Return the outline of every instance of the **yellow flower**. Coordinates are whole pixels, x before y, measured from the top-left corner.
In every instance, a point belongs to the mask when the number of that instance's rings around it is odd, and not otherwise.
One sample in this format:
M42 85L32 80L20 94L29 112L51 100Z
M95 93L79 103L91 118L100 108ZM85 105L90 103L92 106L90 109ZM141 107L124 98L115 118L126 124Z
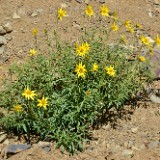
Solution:
M140 54L138 57L139 61L144 62L146 62L146 58L144 56L140 56Z
M131 26L131 21L130 20L126 20L124 23L125 27L127 27L127 28Z
M88 15L90 17L94 15L94 10L93 12L92 6L88 5L85 11L86 15Z
M141 37L140 35L140 38L141 42L147 46L151 46L151 42L150 42L149 38L142 35Z
M94 63L92 69L93 72L98 71L98 69L99 67L97 63Z
M111 29L114 31L118 31L119 29L117 24L114 23L111 25Z
M30 49L30 56L34 56L37 52L35 49Z
M108 17L109 15L109 10L107 6L103 5L100 7L100 13L103 17L104 16Z
M125 35L121 35L121 39L124 44L127 44L126 36Z
M62 20L63 17L66 16L66 11L64 9L60 8L58 11L58 19Z
M15 105L14 107L13 105L13 110L17 112L22 112L22 106L20 105Z
M84 64L83 66L81 61L80 63L76 65L75 73L76 72L78 76L79 77L85 78L85 75L87 71Z
M105 67L105 69L107 72L107 74L113 77L115 76L116 70L115 71L114 67L110 66L109 67Z
M35 36L37 36L38 30L35 28L32 29L32 34Z
M79 46L78 45L77 43L76 48L77 55L81 56L82 57L86 55L90 49L90 47L88 43L86 43L88 42L84 43Z
M155 39L155 43L156 43L159 48L160 46L160 38L158 34Z
M36 91L32 91L27 87L26 89L25 87L23 94L22 92L22 96L24 96L27 100L31 100L29 99L34 100L34 97L38 95L34 92Z
M38 99L38 103L37 106L39 107L43 107L46 111L48 103L48 98L46 98L42 97L42 99Z

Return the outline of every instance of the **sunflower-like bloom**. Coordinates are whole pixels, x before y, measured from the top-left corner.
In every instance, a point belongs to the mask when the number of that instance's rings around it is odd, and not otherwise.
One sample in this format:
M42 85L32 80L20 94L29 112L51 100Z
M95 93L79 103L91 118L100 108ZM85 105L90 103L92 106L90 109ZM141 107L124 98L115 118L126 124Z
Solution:
M109 15L109 10L107 6L106 5L102 5L100 8L100 14L105 17L105 16L108 17Z
M28 88L29 87L25 88L23 94L22 92L22 96L24 96L27 100L31 100L29 99L34 100L34 97L38 95L35 93L36 92L31 90Z
M86 8L85 12L87 16L88 15L90 17L94 15L94 12L92 6L88 5Z
M140 56L140 54L138 57L139 61L144 62L146 62L146 58L144 56Z
M38 103L37 106L39 107L43 107L46 111L48 103L48 98L46 98L42 97L42 99L38 99Z
M115 23L114 22L111 26L111 29L114 31L118 31L119 29L118 25Z
M150 45L151 47L151 43L149 38L142 35L140 38L141 42L145 45L149 47Z
M13 105L13 110L17 112L22 112L22 106L20 105L15 105L14 107Z
M79 46L80 45L76 45L76 49L77 55L82 57L86 55L90 49L90 47L88 43L86 42L82 44Z
M114 67L110 66L109 67L105 67L105 71L106 70L108 75L114 77L116 73L116 69L115 71Z
M66 11L64 9L60 8L58 11L58 19L62 20L65 15L66 17Z
M33 56L38 52L34 49L30 49L30 54L28 55Z
M85 66L84 64L83 66L81 61L80 63L76 65L75 73L76 72L78 76L79 77L85 78L85 75L87 71Z

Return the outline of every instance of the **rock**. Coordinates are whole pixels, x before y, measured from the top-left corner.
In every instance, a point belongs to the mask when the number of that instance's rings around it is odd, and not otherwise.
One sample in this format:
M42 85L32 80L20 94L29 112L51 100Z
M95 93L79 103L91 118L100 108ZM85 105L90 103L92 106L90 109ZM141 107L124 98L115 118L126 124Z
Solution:
M7 42L5 38L6 37L0 36L0 46L3 45L5 45Z
M0 45L0 54L3 54L4 52L4 48L5 48L3 44L1 47Z
M12 18L15 19L20 19L21 18L16 12L14 13Z
M154 103L160 104L160 97L159 97L152 93L151 92L148 96L150 100Z
M158 148L160 144L160 142L158 141L153 141L151 142L147 145L149 149Z
M99 0L100 3L105 3L105 0Z
M31 17L35 17L42 13L43 11L43 9L38 9L34 11L31 15Z
M133 127L135 128L131 128L131 132L133 133L137 133L138 129L138 127Z
M23 144L11 144L7 146L3 149L2 153L1 153L4 158L8 158L9 155L12 155L27 149L31 148L31 145Z
M132 150L126 149L127 150L123 150L122 153L123 156L132 157L133 157L134 153Z
M81 3L84 1L82 0L76 0L76 2Z
M3 134L1 135L0 136L0 142L1 144L4 140L5 142L6 137L7 139L7 134Z
M50 142L46 142L40 141L37 143L37 146L43 147L41 146L48 146L52 144Z
M47 152L51 151L51 146L42 146L41 149L46 152L49 153Z
M10 41L14 38L12 36L8 34L9 35L5 35L5 37L7 41Z
M10 22L7 23L3 26L7 34L8 33L9 33L13 31L13 30L12 26Z
M4 28L2 27L4 26L0 26L0 35L4 35L6 32Z

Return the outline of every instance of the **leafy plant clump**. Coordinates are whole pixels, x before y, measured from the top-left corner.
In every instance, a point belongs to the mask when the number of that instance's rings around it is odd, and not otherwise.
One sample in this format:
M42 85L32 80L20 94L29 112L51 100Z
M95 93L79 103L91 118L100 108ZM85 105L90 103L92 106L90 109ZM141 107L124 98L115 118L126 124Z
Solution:
M123 22L119 20L117 13L110 14L108 7L104 5L100 7L100 13L95 13L92 6L88 5L85 11L86 20L89 21L93 18L98 22L99 27L95 26L89 27L84 20L84 29L80 38L75 44L63 43L57 38L59 37L57 29L63 19L68 12L61 7L57 13L57 27L54 29L55 49L53 50L50 42L48 30L44 30L47 40L48 47L50 52L46 55L42 54L38 49L38 42L37 44L38 32L36 28L32 30L35 42L35 48L30 49L29 54L29 58L21 64L14 64L10 69L10 79L6 80L0 92L0 106L8 110L8 114L3 117L0 121L1 125L6 131L18 134L26 134L28 142L30 139L31 135L36 135L41 139L57 141L57 147L61 147L73 153L77 150L83 150L83 142L91 135L91 128L97 120L107 113L112 109L121 109L129 99L136 95L136 93L142 89L144 83L151 79L151 72L147 69L150 63L150 57L153 56L153 49L155 45L160 45L160 39L158 35L152 43L148 37L143 35L137 35L137 30L140 30L142 26L129 20ZM124 34L119 37L112 43L108 43L110 35L115 34L120 30L124 31ZM106 22L111 20L111 26Z

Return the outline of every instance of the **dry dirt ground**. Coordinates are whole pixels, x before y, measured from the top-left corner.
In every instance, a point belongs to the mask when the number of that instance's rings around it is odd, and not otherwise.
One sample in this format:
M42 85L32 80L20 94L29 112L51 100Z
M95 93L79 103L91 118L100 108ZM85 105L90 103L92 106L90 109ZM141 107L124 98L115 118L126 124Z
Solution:
M86 150L73 156L69 156L67 153L62 154L59 150L54 148L52 144L51 151L47 152L38 147L33 147L26 151L21 152L8 158L10 160L84 160L126 160L130 159L135 160L160 160L160 104L155 104L148 101L141 101L134 111L131 107L126 107L125 114L121 113L121 116L112 116L116 119L115 123L109 123L96 130L93 130L93 140L86 146ZM32 28L38 28L38 41L41 51L46 51L45 37L42 31L46 28L50 29L50 28L55 27L54 18L55 11L61 5L66 8L68 15L65 19L65 21L61 23L59 30L61 31L62 38L71 42L76 40L76 36L78 36L81 31L81 24L83 24L83 13L86 6L84 2L82 4L78 3L74 0L58 0L56 1L52 0L48 1L44 0L0 0L0 25L4 25L9 22L13 30L12 32L6 34L5 37L7 41L4 51L0 56L0 67L1 65L0 75L5 78L9 64L16 60L21 61L23 57L27 56L29 52L29 49L33 47L33 37L31 33ZM117 11L120 18L124 20L129 19L137 22L143 25L144 32L154 36L158 33L160 33L160 0L105 0L111 11ZM97 11L100 5L99 0L87 0ZM160 88L160 81L155 81L154 86Z

